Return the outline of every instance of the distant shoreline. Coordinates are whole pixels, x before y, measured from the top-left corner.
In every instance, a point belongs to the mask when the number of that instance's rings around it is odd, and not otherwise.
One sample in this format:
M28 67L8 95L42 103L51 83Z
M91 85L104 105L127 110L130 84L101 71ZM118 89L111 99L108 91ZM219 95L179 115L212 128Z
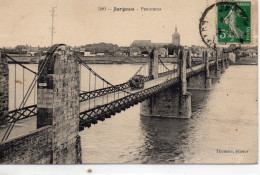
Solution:
M85 57L81 56L81 59L87 64L142 64L146 63L148 58L146 57ZM232 65L258 65L258 61L257 58L245 57L241 57L234 63L229 63ZM38 60L39 58L22 56L21 57L17 56L15 56L11 58L13 58L17 61L22 64L38 64ZM171 58L167 57L169 58L161 58L161 60L165 63L178 63L177 57ZM201 62L201 58L193 58L193 61ZM10 60L8 60L9 65L10 64L14 64L14 62Z

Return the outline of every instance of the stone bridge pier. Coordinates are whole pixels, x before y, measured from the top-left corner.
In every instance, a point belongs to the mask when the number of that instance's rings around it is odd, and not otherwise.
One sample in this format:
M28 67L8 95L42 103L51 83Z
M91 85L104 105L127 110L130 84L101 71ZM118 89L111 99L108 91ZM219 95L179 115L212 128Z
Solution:
M0 143L0 163L3 164L78 164L82 163L81 156L80 136L78 135L79 129L79 88L79 64L70 46L56 45L51 48L54 53L40 60L38 68L39 76L37 82L37 129L26 134L10 139L4 141ZM1 57L0 62L0 67L5 69L0 69L0 77L2 82L0 85L0 94L1 100L0 111L2 115L7 115L8 109L8 66L6 58ZM6 90L5 94L2 90Z
M215 55L214 54L215 58L215 65L216 67L215 72L215 76L214 74L213 78L220 78L221 68L220 62L219 59L220 54L219 56L220 53L218 51L214 51Z
M230 67L229 66L229 60L228 56L229 54L228 53L224 53L225 63L226 68Z
M9 99L8 101L9 95L9 87L8 83L9 79L9 75L8 62L6 56L1 54L1 51L0 54L0 127L1 125L5 125L9 122L7 121L8 111L8 105Z
M40 61L39 65L46 63L42 71L40 65L38 71L38 72L42 72L38 79L37 90L37 106L38 110L37 117L37 129L47 126L52 126L51 143L52 141L52 164L76 164L81 163L81 155L80 136L78 135L79 129L79 92L79 64L73 52L69 46L62 45L57 48L52 57L48 57Z
M218 50L219 51L214 51L214 54L213 54L215 58L215 65L210 66L210 77L216 79L220 78L220 75L224 73L226 69L227 67L228 69L228 61L227 54L222 51Z
M200 72L195 75L191 77L187 78L187 82L188 89L199 90L211 90L212 86L212 79L210 75L210 68L208 52L207 51L203 51L202 55L203 63L205 66L205 71ZM214 72L214 69L211 69L212 72ZM192 68L191 71L193 71Z
M191 94L187 90L186 69L187 51L180 51L178 55L179 61L179 67L180 83L175 86L172 86L164 90L157 94L154 94L153 96L141 103L141 107L140 114L144 116L170 117L173 118L190 118L192 114L191 111ZM152 54L148 60L149 66L149 73L154 76L154 78L158 77L158 52L154 50L154 54Z

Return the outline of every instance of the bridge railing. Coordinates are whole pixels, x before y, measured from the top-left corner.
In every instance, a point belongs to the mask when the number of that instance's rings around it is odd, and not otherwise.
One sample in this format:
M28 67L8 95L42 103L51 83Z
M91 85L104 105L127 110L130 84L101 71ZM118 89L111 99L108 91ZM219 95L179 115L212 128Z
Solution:
M37 114L37 106L36 104L34 105L27 106L25 107L20 109L16 109L11 111L9 111L8 121L11 123L16 121L24 119L38 115Z
M178 72L178 69L173 69L175 70L171 70L164 72L158 74L158 77L163 77L174 73Z
M168 80L161 84L157 85L151 87L135 93L127 95L126 96L110 102L102 105L99 105L87 110L80 113L80 130L82 130L86 127L90 127L91 125L92 124L96 124L98 121L102 121L106 119L106 118L110 118L111 115L115 115L115 114L140 102L143 101L149 97L153 94L159 93L161 90L179 81L179 78L175 77L175 78Z
M120 84L99 89L87 92L84 92L80 94L80 102L82 102L98 97L106 95L112 93L124 90L130 87L130 86L129 82L125 82L125 83ZM152 79L152 76L146 76L145 78L144 76L144 81L146 82Z

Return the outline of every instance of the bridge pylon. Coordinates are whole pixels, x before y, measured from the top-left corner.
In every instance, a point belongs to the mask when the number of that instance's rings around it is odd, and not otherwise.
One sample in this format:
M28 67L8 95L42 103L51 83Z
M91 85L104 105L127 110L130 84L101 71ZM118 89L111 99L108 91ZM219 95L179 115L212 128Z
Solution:
M213 78L219 78L220 76L220 71L221 73L220 69L219 60L220 52L219 54L218 50L215 51L215 56L216 68L215 77Z
M81 163L81 157L80 136L78 135L79 129L79 95L80 91L79 82L79 64L73 52L71 47L64 45L54 45L48 52L46 57L40 61L38 71L40 73L37 84L37 129L48 125L52 126L51 142L52 142L52 164L74 164Z
M8 122L7 118L8 116L8 109L9 95L9 85L8 80L9 82L9 73L7 57L1 54L1 51L0 54L0 126L2 125L6 125Z
M229 57L228 59L229 54L228 53L224 53L225 61L225 65L227 69L229 66Z
M159 69L158 58L159 54L158 50L152 50L149 57L148 58L148 68L149 76L152 75L154 79L158 78L158 67Z
M187 79L188 85L188 89L191 90L191 89L196 90L211 90L212 88L212 79L210 75L211 69L210 71L209 55L208 51L203 51L202 54L202 59L204 63L202 65L202 69L204 64L205 68L205 71L202 71L198 73L194 76L190 77ZM193 71L192 69L191 71Z
M179 67L180 83L174 86L171 86L165 89L160 92L155 94L148 99L141 103L141 112L140 110L141 115L146 116L168 117L173 118L190 118L192 114L191 111L191 95L187 90L187 79L186 81L187 75L186 69L187 61L187 51L179 51L178 58ZM156 54L150 54L152 55L151 60L154 59L155 61ZM152 66L149 68L156 68L156 66ZM152 70L148 72L157 72Z
M224 73L226 68L225 61L225 54L222 49L221 56L221 73L223 74Z

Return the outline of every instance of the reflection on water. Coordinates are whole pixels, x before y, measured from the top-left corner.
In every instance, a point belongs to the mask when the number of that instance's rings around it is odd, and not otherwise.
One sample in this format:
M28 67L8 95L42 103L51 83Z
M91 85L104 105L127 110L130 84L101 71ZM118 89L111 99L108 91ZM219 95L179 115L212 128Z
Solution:
M219 83L214 84L214 90L210 91L191 91L192 95L192 110L193 114L191 119L175 119L140 116L140 105L135 106L115 116L87 129L80 133L82 141L83 163L148 163L152 164L159 163L254 163L257 159L257 86L256 82L257 78L257 66L231 66L221 78ZM230 153L217 153L217 149L234 151ZM238 150L249 151L246 153L234 153Z

